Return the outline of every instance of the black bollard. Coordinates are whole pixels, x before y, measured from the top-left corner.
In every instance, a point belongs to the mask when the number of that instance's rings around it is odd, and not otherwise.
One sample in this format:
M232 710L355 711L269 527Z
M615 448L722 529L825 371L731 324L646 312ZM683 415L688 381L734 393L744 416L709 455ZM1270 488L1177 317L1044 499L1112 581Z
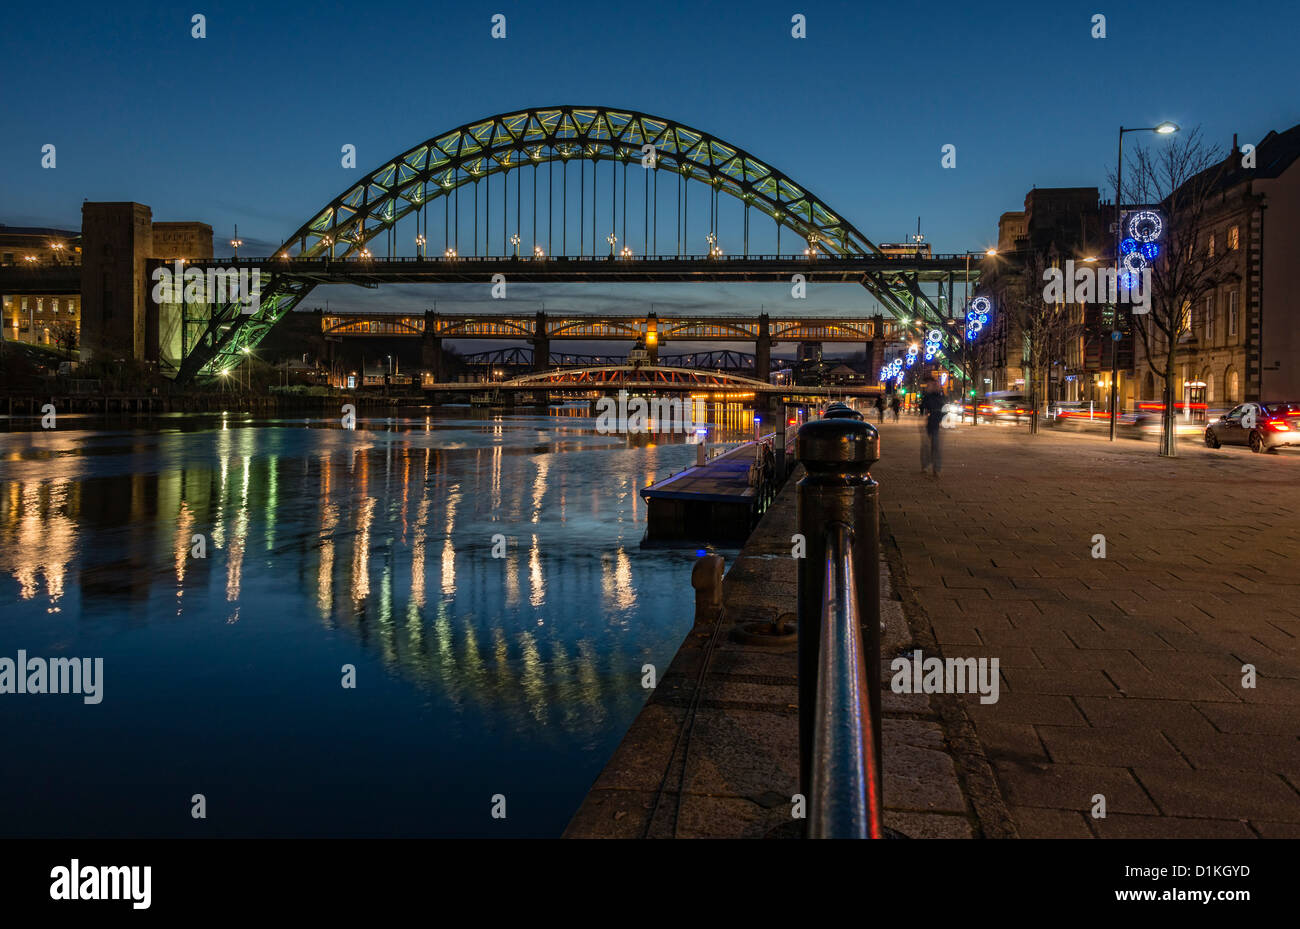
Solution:
M861 419L842 415L805 424L797 435L797 457L807 470L797 487L796 521L807 548L798 568L798 668L800 791L810 804L809 836L880 837L883 833L881 742L878 487L868 470L879 457L879 436L875 427ZM824 640L824 617L830 617L838 639ZM825 641L832 654L823 654Z

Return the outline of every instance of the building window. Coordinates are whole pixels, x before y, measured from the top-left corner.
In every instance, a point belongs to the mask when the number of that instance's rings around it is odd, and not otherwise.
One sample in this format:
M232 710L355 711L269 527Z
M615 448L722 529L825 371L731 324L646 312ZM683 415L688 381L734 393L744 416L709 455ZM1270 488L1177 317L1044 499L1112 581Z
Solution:
M21 309L23 312L27 312L29 306L28 302L28 298L24 297L21 300Z
M1214 315L1215 311L1214 300L1214 293L1209 293L1205 299L1205 340L1208 345L1213 343L1215 323Z
M58 304L59 302L57 297L51 299L51 311L53 315L57 315L58 311Z
M1231 338L1237 336L1238 328L1238 294L1236 290L1233 290L1228 293L1228 336Z
M1209 236L1207 249L1208 247L1207 257L1211 259L1215 257L1216 236L1212 231Z
M1233 226L1228 229L1227 242L1227 246L1229 250L1236 250L1239 246L1239 226Z
M1185 301L1182 306L1180 316L1180 322L1177 330L1179 335L1185 332L1190 332L1192 328L1192 305L1190 301Z
M1235 404L1239 399L1239 385L1238 374L1234 368L1229 368L1226 374L1226 392L1225 401Z

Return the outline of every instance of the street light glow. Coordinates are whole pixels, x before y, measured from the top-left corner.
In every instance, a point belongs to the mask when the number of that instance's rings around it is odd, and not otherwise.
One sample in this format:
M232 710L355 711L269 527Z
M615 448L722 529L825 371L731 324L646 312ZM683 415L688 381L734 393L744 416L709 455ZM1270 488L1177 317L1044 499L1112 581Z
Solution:
M1171 134L1179 131L1179 127L1174 123L1169 121L1165 121L1154 127L1154 131L1159 134Z

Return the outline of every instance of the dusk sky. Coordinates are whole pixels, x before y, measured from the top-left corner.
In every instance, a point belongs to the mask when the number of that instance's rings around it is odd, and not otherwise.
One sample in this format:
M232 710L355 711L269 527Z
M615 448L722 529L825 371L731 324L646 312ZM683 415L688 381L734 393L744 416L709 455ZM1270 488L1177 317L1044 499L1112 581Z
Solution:
M1020 208L1030 186L1108 186L1118 128L1172 120L1225 148L1237 132L1244 143L1300 122L1295 73L1300 6L1274 3L803 3L660 4L570 3L202 3L22 4L8 8L0 43L6 65L0 161L0 223L79 228L81 200L135 200L152 206L154 220L200 220L212 225L221 255L237 223L246 254L265 255L360 175L425 139L485 116L532 106L598 105L639 110L702 129L746 150L803 184L877 242L903 240L918 223L936 252L959 252L993 245L1000 213ZM592 309L627 302L661 302L667 311L779 302L785 286L519 287L512 297ZM872 300L858 286L822 287L806 301L806 312L871 308ZM380 304L412 310L432 303L428 288L392 288L379 293ZM372 295L336 287L312 293L304 305L359 306ZM483 300L482 288L441 288L438 302ZM357 146L357 171L342 169L338 153L345 142ZM191 39L190 15L207 15L207 39ZM507 39L490 38L491 16L507 15ZM791 16L807 16L807 39L791 39ZM41 169L41 147L57 145L57 169ZM1091 38L1092 15L1106 14L1106 39ZM957 147L957 168L942 169L940 148Z

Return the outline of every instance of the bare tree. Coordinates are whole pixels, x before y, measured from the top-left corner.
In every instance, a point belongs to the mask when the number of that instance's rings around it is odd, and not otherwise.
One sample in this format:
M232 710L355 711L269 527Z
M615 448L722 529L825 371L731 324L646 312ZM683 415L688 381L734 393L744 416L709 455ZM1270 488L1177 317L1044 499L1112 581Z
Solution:
M1155 147L1139 149L1124 184L1123 200L1129 203L1149 205L1161 213L1163 224L1159 257L1151 263L1151 292L1148 313L1133 313L1134 327L1151 370L1163 380L1163 412L1159 455L1176 457L1174 382L1181 335L1189 330L1191 308L1233 273L1227 270L1228 248L1212 250L1207 209L1210 196L1220 188L1232 163L1231 157L1204 142L1197 128L1180 138Z
M1082 329L1081 321L1069 303L1048 299L1045 290L1048 269L1061 266L1061 257L1054 246L1047 249L1026 250L1020 254L1013 269L1008 271L1001 288L1001 300L1007 334L1018 340L1025 391L1030 408L1030 433L1038 435L1040 424L1039 409L1050 393L1050 374L1054 366L1065 362L1071 340L1077 338Z
M70 320L60 320L53 323L50 327L50 339L57 347L62 349L70 359L72 350L77 349L78 341L78 326Z

